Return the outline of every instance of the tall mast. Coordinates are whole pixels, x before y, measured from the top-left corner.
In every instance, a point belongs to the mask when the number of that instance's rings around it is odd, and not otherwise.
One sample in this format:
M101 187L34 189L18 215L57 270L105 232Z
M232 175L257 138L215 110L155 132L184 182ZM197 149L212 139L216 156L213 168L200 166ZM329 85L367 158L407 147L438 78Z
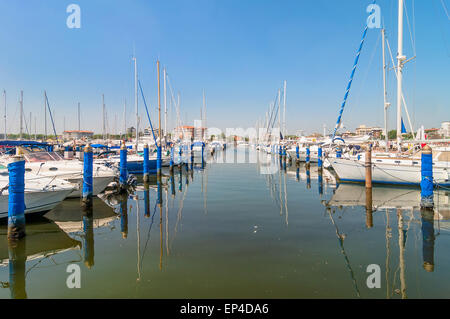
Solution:
M385 28L381 29L382 35L382 48L383 70L383 83L384 105L384 122L385 140L386 145L384 150L388 151L388 140L389 142L388 133L388 119L387 110L390 105L387 101L386 75L387 69L385 53Z
M4 139L7 139L7 112L6 95L6 90L3 91L4 97Z
M80 114L80 102L78 102L78 131L82 130L81 129L81 125Z
M106 134L106 126L105 119L106 121L105 114L105 107L104 98L104 94L102 94L102 138L104 141Z
M163 91L164 97L164 138L165 144L167 141L167 102L166 83L166 70L164 66L163 71L163 87L164 93Z
M203 116L205 120L205 121L204 125L202 121L202 125L206 130L206 99L205 90L203 90ZM203 130L203 129L202 127L202 136L203 136L203 132L207 132ZM206 137L206 133L205 135L204 137Z
M23 98L23 90L21 90L20 95L20 139L22 139L23 129Z
M44 89L44 130L45 140L47 140L47 103L46 92Z
M287 82L285 79L284 84L284 90L283 97L284 103L283 120L283 132L284 137L285 137L287 133L286 130L286 90Z
M281 133L281 89L278 89L278 110L279 126L279 130ZM279 139L280 138L280 134L277 135L279 136L275 139Z
M124 121L123 119L124 136L125 140L127 138L127 134L126 121L126 98L124 101L124 110L123 117Z
M37 140L37 119L36 115L34 116L35 122L35 133L34 134L35 138L33 139Z
M29 117L29 133L28 131L29 139L33 138L31 137L32 133L32 112L30 112Z
M136 57L133 57L134 62L135 80L135 101L136 129L136 153L138 148L139 133L139 129L138 102L138 81L137 66L137 62Z
M406 58L403 54L403 16L404 2L403 0L399 0L398 5L398 54L397 58L398 62L397 69L397 138L398 150L401 151L401 141L402 139L401 130L402 127L401 122L402 90L402 75L403 63Z
M206 99L205 90L203 90L203 110L204 124L202 120L202 125L206 130L207 125L206 124ZM202 132L203 139L207 136L205 135L207 134L203 135L205 131L204 131L202 127L202 129L201 133Z
M158 112L159 130L159 145L161 148L162 143L161 120L161 105L160 86L160 63L158 59L157 62L157 68L158 86Z

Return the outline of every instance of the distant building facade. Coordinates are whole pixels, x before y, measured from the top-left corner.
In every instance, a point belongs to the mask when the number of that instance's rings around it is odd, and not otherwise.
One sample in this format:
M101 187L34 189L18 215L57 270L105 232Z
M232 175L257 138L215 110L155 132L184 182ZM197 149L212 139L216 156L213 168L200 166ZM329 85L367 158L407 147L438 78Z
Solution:
M368 127L365 125L361 125L357 128L356 129L356 135L359 136L369 135L375 138L380 138L383 132L383 129L378 127Z
M144 129L144 136L154 137L153 136L153 134L154 134L157 139L159 136L159 129L157 128L153 129L153 133L151 127L148 127ZM164 131L165 130L161 129L161 135L164 136Z
M66 139L77 139L88 138L92 138L94 133L91 131L74 130L70 130L68 131L64 131L63 134L63 138Z
M438 139L442 138L441 131L440 129L436 128L429 128L431 129L426 129L424 130L426 138L429 139Z
M444 121L446 122L442 122L440 132L443 137L446 138L450 137L450 121Z

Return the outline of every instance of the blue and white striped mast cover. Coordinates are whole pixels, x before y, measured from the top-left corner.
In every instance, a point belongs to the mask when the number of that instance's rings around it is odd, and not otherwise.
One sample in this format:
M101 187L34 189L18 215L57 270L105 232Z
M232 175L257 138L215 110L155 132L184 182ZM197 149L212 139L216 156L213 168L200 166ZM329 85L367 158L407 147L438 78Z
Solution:
M359 59L362 48L364 43L368 28L368 24L366 22L366 24L360 44L357 53L352 70L343 101L341 107L339 114L333 134L332 140L333 142L338 128L341 123L342 116L346 103L349 93L353 79ZM376 0L374 0L372 4L375 4Z

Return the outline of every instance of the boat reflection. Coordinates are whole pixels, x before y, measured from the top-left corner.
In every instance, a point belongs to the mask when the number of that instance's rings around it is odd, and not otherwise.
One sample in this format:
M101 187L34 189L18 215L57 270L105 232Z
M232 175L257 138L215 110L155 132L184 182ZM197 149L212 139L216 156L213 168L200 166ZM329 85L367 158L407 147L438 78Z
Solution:
M450 231L450 206L449 202L450 192L446 191L435 191L434 196L435 209L420 209L420 190L415 188L383 187L375 187L368 189L361 185L353 184L341 184L334 192L330 200L322 202L326 207L327 211L334 214L338 210L343 210L347 207L364 207L366 212L366 228L374 227L373 214L385 214L385 219L386 260L386 267L387 297L391 298L394 290L403 299L407 299L407 285L406 281L407 265L406 250L408 237L415 238L414 233L408 236L408 232L412 232L412 223L421 224L422 250L423 269L427 272L433 272L435 268L434 252L436 236L434 232ZM392 213L396 213L398 237L398 273L400 285L399 289L394 289L395 278L390 286L390 258L392 231L390 223L390 217Z
M27 267L27 262L35 260L42 260L67 251L81 248L82 244L81 242L72 238L54 222L46 218L42 217L35 220L31 223L27 224L26 229L27 236L17 241L8 241L7 236L7 225L0 225L0 267L9 267L9 282L2 283L4 288L9 287L12 299L20 299L27 298L26 287L26 275L29 275L34 266Z

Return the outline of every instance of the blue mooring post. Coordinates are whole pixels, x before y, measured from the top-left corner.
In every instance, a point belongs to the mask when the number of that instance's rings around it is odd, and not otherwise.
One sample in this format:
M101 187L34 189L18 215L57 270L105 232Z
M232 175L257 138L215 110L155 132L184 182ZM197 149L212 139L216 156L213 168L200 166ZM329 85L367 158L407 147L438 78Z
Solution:
M336 158L341 158L342 154L342 151L340 147L339 147L337 148L336 149Z
M157 177L160 178L161 176L162 158L162 149L161 144L157 146Z
M171 145L170 156L170 171L174 172L173 171L174 161L174 149L173 145Z
M421 184L420 182L421 190L421 208L434 208L433 189L433 182L432 159L432 150L430 146L426 145L425 146L422 151L421 160Z
M321 169L323 165L322 158L322 148L320 145L318 148L318 165L319 169Z
M8 203L8 239L13 240L19 239L25 236L25 198L24 194L25 182L25 162L22 155L12 156L12 161L8 164L9 180L9 185L8 192L9 190Z
M296 148L296 158L298 162L299 160L299 146L297 143Z
M202 159L202 168L204 168L204 154L205 144L206 143L202 142L202 151L201 155Z
M93 155L92 148L88 143L84 149L83 164L83 178L82 197L83 203L88 205L91 203L93 194Z
M183 165L182 164L182 146L180 143L179 148L179 166Z
M143 180L144 182L148 182L150 178L149 158L149 148L148 144L144 144L144 151L143 158L144 156L143 163Z
M127 149L125 143L123 143L120 149L120 168L119 185L121 189L122 189L126 188L127 178L128 178L127 163Z
M309 144L306 149L306 163L309 164L310 162L310 149Z

